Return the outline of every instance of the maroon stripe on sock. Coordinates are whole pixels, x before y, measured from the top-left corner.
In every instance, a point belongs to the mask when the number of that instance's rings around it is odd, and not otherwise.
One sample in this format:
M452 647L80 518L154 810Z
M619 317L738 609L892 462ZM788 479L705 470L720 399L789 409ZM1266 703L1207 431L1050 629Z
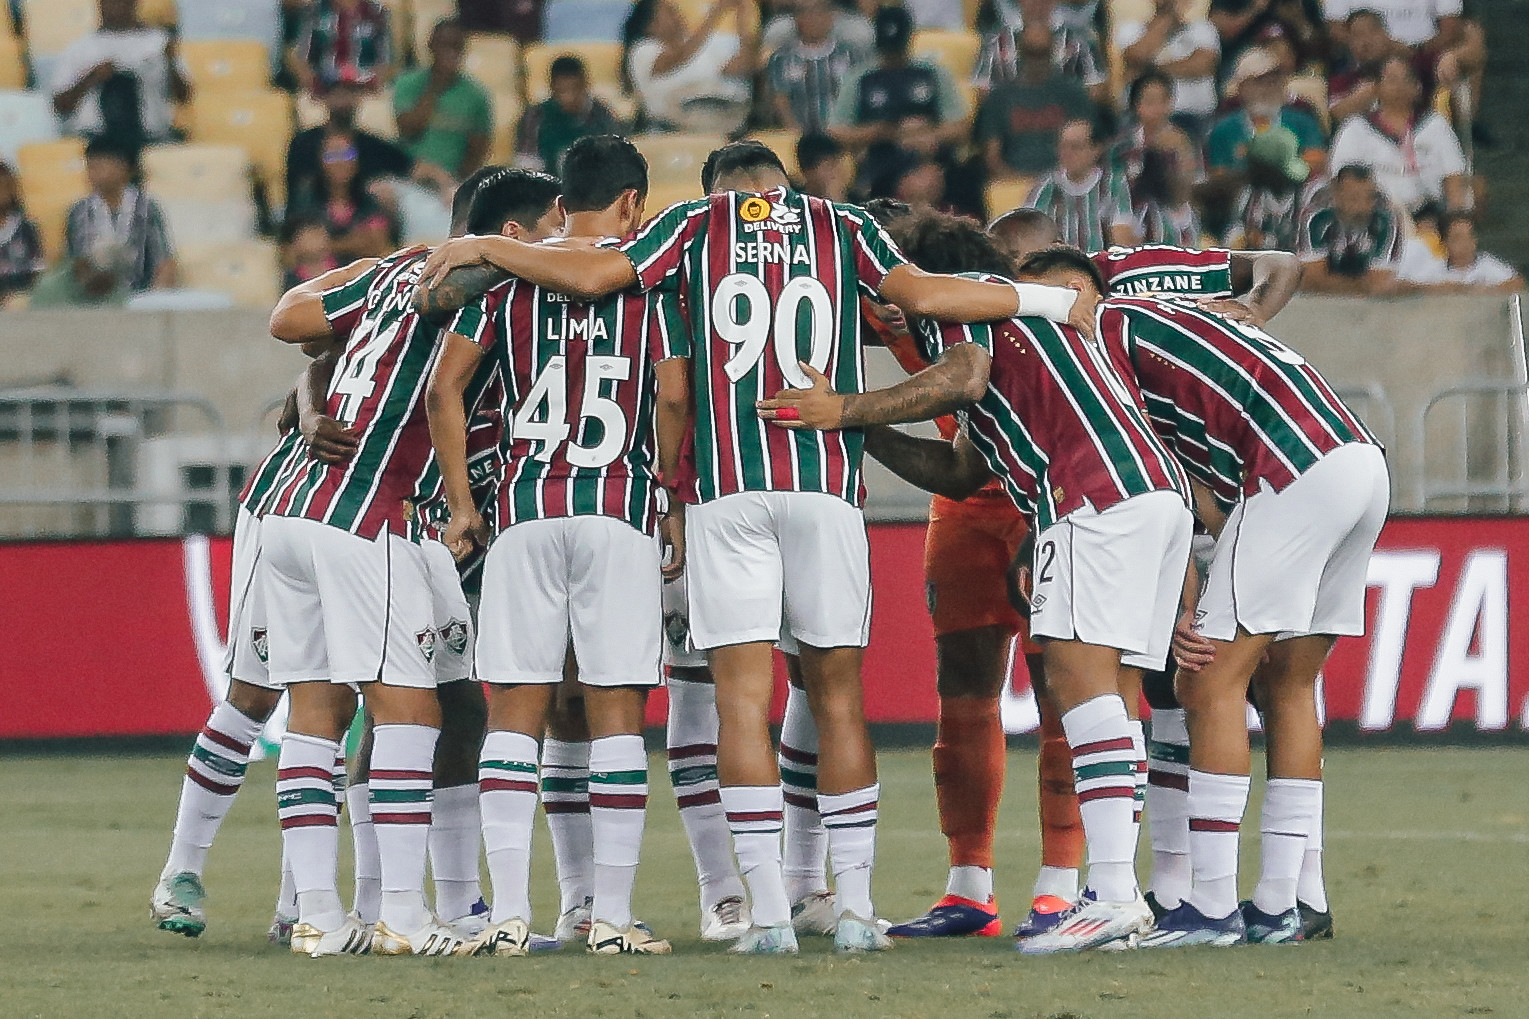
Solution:
M537 793L538 789L535 780L512 780L492 778L484 778L479 780L479 786L480 792L497 791L507 791Z
M1076 797L1081 804L1101 799L1114 798L1135 799L1134 786L1106 786L1078 792Z
M1152 770L1148 772L1148 785L1175 789L1186 792L1188 791L1188 774L1179 774L1171 772Z
M1072 749L1072 755L1075 760L1080 757L1091 754L1116 751L1133 750L1135 745L1130 737L1122 737L1114 739L1104 740L1080 745Z
M398 781L418 781L431 782L433 778L431 771L403 770L381 770L374 768L369 773L371 780Z
M667 758L671 761L700 756L714 756L718 750L715 744L701 743L667 748Z
M548 814L587 814L589 810L589 803L584 801L543 801L544 812Z
M799 794L787 791L782 795L786 804L796 807L811 810L817 810L817 800L812 796Z
M201 735L209 741L245 756L249 754L251 744L240 742L233 737L207 726L202 731Z
M720 803L721 801L719 790L710 790L676 797L677 805L681 809Z
M1236 821L1228 821L1204 818L1189 818L1189 827L1191 831L1222 833L1237 833L1240 828L1240 823Z
M215 794L232 796L239 791L240 785L236 784L230 785L218 783L213 781L192 768L188 767L186 773L189 779L203 788Z
M377 825L386 824L413 825L419 824L428 825L432 822L430 812L418 813L385 813L381 814L373 812L372 817L373 823Z
M781 822L784 814L780 811L765 811L737 812L727 811L726 816L728 823Z
M647 802L647 795L597 793L591 792L589 802L590 808L621 809L645 809Z
M806 765L816 765L819 755L794 748L782 743L779 748L779 756L794 763Z
M337 826L337 816L333 814L309 814L280 818L280 825L282 829L317 826Z
M279 768L277 775L277 782L290 781L301 779L317 779L331 785L334 776L330 769L319 767L293 767L291 768Z
M825 820L831 817L838 817L877 810L878 800L872 800L864 803L847 807L832 811L822 812L822 816Z

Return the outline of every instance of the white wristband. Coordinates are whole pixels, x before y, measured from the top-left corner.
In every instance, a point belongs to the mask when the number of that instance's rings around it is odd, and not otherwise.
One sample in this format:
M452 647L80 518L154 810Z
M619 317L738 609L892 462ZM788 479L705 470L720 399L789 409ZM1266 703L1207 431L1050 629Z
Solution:
M1039 316L1057 322L1066 322L1078 296L1078 292L1073 289L1033 283L1016 282L1011 284L1018 298L1019 308L1016 314L1023 316Z

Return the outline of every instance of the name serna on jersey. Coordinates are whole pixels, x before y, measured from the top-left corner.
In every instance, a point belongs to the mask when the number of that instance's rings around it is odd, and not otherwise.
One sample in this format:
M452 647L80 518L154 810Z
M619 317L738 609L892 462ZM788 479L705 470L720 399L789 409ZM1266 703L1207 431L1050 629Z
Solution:
M803 360L828 377L836 392L857 394L865 389L859 296L874 296L889 270L906 261L882 228L862 210L781 188L761 194L725 193L674 205L659 214L620 249L631 259L642 289L674 290L684 299L692 346L692 396L695 412L696 489L683 495L703 502L741 491L794 491L830 494L860 504L863 434L857 429L791 431L771 426L757 416L755 404L785 388L811 385L798 363Z
M1232 294L1230 251L1220 248L1199 250L1167 245L1144 245L1132 248L1114 248L1092 253L1090 257L1103 276L1109 292L1121 295L1168 293L1189 296L1226 297Z

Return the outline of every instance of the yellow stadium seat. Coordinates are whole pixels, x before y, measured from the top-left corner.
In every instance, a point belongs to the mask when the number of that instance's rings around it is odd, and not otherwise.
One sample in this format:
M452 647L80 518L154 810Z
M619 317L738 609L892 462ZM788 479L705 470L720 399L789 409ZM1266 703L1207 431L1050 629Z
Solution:
M191 105L192 139L197 142L233 144L243 147L261 180L266 184L270 198L275 204L284 201L286 151L293 131L292 98L285 93L273 90L228 95L194 95Z
M618 118L630 120L635 111L635 99L622 93L619 74L621 47L619 43L603 42L531 43L522 49L525 92L528 104L538 103L550 97L550 67L555 59L564 55L579 56L585 64L592 94L607 104Z
M241 307L269 309L280 295L281 274L276 245L270 242L247 241L237 244L189 245L176 252L181 285L189 288L211 290L226 293Z
M969 26L975 26L978 12L981 6L982 0L963 0L963 12L964 16L963 23Z
M20 178L22 194L29 214L38 225L48 262L56 260L63 252L65 226L69 209L74 203L88 194L90 189L84 166L84 143L77 137L23 145L17 151L17 171Z
M26 71L22 41L7 31L0 32L0 89L17 90L26 88ZM0 17L0 21L8 20Z
M181 44L182 57L187 66L195 92L214 91L219 93L259 91L270 87L271 59L266 46L255 40L224 39L220 40L189 40Z
M485 33L469 33L464 62L466 71L491 92L511 91L521 93L519 69L519 46L513 38Z
M386 139L396 139L397 135L396 117L393 110L391 90L366 97L362 102L357 112L356 125L367 132Z
M648 161L651 181L656 184L684 185L699 193L700 170L710 152L726 143L726 138L721 136L685 134L675 133L636 136L632 140Z
M780 157L790 175L794 177L799 173L796 154L796 146L801 136L796 132L787 130L762 130L749 133L748 137L763 143Z
M650 217L657 214L669 206L678 202L691 200L703 197L698 178L692 183L651 183L645 206L646 215Z
M943 67L959 82L971 78L980 45L980 39L975 31L922 30L914 33L911 50L915 57L923 58Z
M147 25L165 27L175 25L179 22L176 0L138 0L138 11L140 19Z
M25 0L24 7L25 28L30 50L34 55L52 56L61 52L69 45L99 28L99 12L97 0Z
M488 161L491 165L511 165L514 160L516 133L523 110L519 97L512 92L499 92L491 94L494 127Z
M1013 179L992 181L987 184L985 191L985 199L989 217L996 218L1008 212L1023 206L1035 184L1035 180L1027 176Z
M249 186L250 156L242 146L227 144L193 143L189 144L153 146L142 153L142 167L145 179L152 193L160 196L211 201L227 200L247 195Z

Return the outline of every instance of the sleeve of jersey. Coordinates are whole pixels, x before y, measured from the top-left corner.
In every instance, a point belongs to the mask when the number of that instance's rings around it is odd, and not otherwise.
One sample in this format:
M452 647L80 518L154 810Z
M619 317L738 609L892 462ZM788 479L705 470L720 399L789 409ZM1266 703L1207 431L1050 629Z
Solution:
M704 198L672 205L649 221L635 236L617 247L632 263L641 290L651 290L680 270L687 247L698 235L706 221L710 202Z
M383 263L379 262L349 282L325 291L320 296L325 317L335 335L342 339L347 338L359 321L367 306L367 298L371 285L378 275L378 269Z
M503 304L503 291L496 287L478 300L463 307L450 322L447 331L466 337L485 351L493 346L495 334L492 325L496 313Z
M667 289L653 292L651 296L653 328L650 332L652 361L658 362L676 358L689 357L691 353L691 342L689 330L683 311L682 300L678 293Z
M952 347L964 342L975 343L990 354L994 353L994 332L992 323L942 323L929 323L923 333L924 345L931 361L936 360Z
M879 222L868 215L858 217L856 233L855 258L858 280L862 292L872 297L878 294L884 280L893 268L907 263L907 259Z

